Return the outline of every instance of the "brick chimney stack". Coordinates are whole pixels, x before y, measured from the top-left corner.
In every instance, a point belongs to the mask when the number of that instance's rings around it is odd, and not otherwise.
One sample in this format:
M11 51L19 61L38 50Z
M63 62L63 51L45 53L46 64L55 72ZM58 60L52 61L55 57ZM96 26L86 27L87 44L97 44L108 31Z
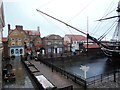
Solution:
M41 37L40 32L40 27L38 25L37 29L39 33L39 34Z
M10 31L10 24L8 24L8 35Z
M21 30L23 30L23 26L19 25L16 25L16 29Z

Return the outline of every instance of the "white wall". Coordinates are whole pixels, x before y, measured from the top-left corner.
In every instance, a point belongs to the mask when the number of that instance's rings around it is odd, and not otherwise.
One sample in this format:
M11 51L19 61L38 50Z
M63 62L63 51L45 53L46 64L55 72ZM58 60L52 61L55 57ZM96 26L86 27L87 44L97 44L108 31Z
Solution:
M71 43L71 41L66 35L64 38L64 42L67 41L70 43Z

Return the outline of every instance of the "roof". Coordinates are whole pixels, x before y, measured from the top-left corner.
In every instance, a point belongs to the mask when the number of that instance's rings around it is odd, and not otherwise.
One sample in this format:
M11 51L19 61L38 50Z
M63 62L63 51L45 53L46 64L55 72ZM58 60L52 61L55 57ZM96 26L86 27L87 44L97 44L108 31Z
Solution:
M70 39L75 40L87 40L87 38L85 36L81 35L68 34L64 35L66 36Z
M24 30L27 34L32 35L40 35L40 32L39 31L29 30Z
M96 43L92 43L94 44L90 44L89 43L88 48L100 48L100 46ZM86 44L82 46L86 47L84 48L87 48L87 44Z
M18 25L17 24L15 29L10 29L9 34L15 30L17 29L18 30L23 30L23 31L27 33L25 34L32 35L37 35L38 36L39 35L40 37L40 31L38 30L24 30L23 27L24 26Z

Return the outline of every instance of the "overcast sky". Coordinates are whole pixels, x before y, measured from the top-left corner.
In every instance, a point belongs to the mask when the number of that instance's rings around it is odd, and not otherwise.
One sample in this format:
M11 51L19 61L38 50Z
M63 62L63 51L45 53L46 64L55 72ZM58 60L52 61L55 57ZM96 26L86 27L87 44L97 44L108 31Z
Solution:
M117 15L116 8L117 10L117 4L119 0L3 0L4 4L5 26L3 35L5 36L9 35L7 33L7 25L10 24L12 29L16 28L15 27L15 25L23 25L23 28L29 30L37 30L38 25L40 27L41 37L43 37L50 34L57 34L61 36L63 36L66 34L81 34L81 33L74 30L46 16L36 11L36 9L38 9L65 22L77 28L78 28L84 32L87 32L87 28L88 28L88 32L93 36L98 38L101 35L117 20L115 19L100 22L95 20L101 19L103 17L107 17L115 15ZM110 38L114 30L114 28L110 33L106 38ZM98 29L98 26L102 26L100 27ZM99 24L102 23L102 25Z

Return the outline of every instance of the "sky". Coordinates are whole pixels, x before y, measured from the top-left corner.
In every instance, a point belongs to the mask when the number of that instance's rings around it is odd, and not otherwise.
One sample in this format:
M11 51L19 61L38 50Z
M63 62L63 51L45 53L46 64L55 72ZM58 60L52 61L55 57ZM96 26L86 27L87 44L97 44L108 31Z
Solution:
M52 34L56 34L62 36L63 38L65 34L73 34L82 35L81 33L53 19L44 15L37 11L35 10L37 9L42 11L48 14L65 22L77 28L86 33L88 30L88 32L90 35L95 37L98 38L107 31L114 22L117 24L117 23L116 19L109 20L100 22L98 21L99 19L117 15L116 8L117 10L117 4L119 0L3 0L4 6L5 25L3 33L3 35L5 38L8 34L8 24L10 24L12 29L16 28L15 27L15 25L22 25L24 30L37 30L38 25L40 27L41 37L48 36L46 35ZM109 32L109 33L106 37L106 39L110 39L114 31L115 27Z

